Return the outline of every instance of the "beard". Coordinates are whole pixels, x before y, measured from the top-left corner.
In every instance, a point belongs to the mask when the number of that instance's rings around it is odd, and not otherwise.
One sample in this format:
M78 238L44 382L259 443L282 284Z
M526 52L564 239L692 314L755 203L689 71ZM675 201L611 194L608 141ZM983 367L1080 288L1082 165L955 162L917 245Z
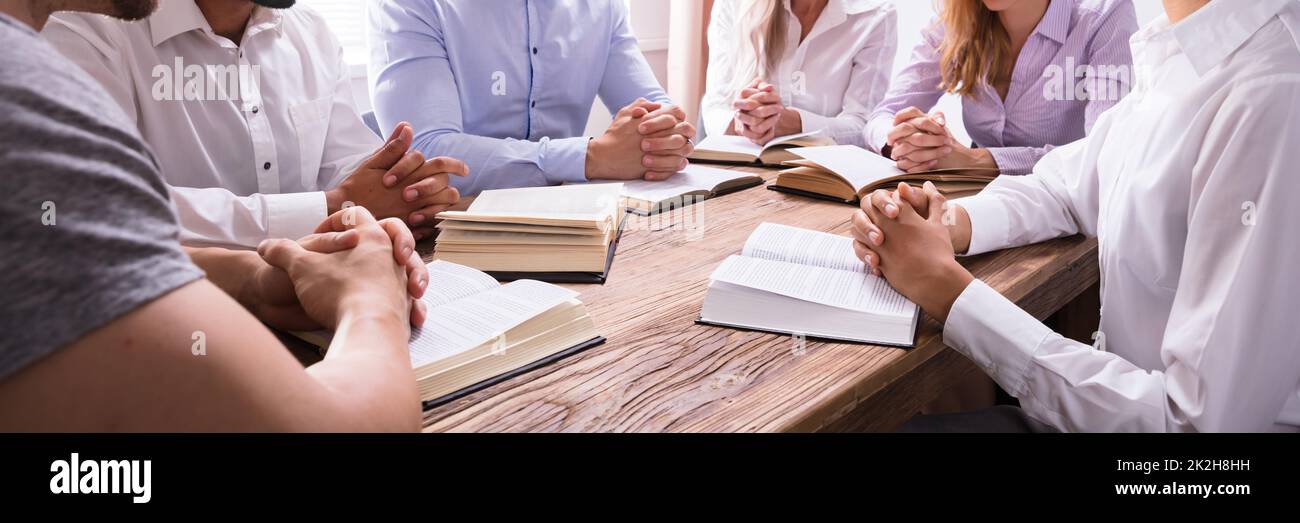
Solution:
M111 0L112 12L107 14L115 18L130 21L135 21L145 19L154 12L158 5L158 0Z
M289 8L296 4L296 0L252 0L253 3L269 8L280 9Z

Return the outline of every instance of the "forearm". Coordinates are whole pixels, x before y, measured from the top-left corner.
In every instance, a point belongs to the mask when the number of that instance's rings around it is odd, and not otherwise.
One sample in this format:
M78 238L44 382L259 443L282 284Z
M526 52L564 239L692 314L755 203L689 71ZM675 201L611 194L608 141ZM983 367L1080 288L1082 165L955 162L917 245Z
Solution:
M440 133L416 136L415 147L429 157L446 156L459 159L467 165L470 175L466 177L451 177L450 182L462 195L473 196L484 190L521 187L531 187L584 182L588 139L584 137L553 139L536 142L521 140L501 139L444 131Z
M381 308L366 307L374 312L347 314L341 321L323 361L308 368L308 373L332 393L332 403L344 412L353 413L350 418L364 420L359 430L394 431L415 431L419 429L419 398L408 352L409 332L405 318L396 311L378 312Z

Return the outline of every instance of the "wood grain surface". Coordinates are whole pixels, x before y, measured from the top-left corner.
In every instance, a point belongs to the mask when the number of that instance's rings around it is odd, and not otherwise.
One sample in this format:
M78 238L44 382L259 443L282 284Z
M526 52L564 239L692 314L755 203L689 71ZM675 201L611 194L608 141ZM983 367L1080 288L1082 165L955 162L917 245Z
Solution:
M943 346L940 326L928 317L922 320L916 348L906 349L810 341L799 351L792 337L695 325L711 273L727 256L738 253L754 228L764 221L848 235L852 206L782 194L758 186L659 217L631 217L606 285L569 285L580 294L608 343L560 362L497 385L425 413L425 431L834 431L893 430L965 373L979 372L966 358ZM1096 241L1074 237L962 260L973 274L1040 319L1058 311L1098 281ZM429 256L433 243L423 242L420 251ZM742 168L772 178L772 171Z

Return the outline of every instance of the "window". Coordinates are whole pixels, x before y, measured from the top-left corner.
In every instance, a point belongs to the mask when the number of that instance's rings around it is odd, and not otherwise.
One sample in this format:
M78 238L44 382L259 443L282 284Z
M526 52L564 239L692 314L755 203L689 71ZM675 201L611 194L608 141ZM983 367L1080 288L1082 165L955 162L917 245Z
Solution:
M366 29L365 12L367 2L363 0L302 0L301 3L311 7L323 17L342 45L347 63L356 66L366 65L368 59L365 33Z

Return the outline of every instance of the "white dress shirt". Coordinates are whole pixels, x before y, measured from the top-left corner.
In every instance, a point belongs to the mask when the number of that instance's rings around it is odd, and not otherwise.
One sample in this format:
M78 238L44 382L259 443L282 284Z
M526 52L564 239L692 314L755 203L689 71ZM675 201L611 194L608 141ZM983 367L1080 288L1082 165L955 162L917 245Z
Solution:
M52 17L43 34L48 41L99 80L135 123L153 149L172 194L183 229L183 243L252 246L267 238L297 238L310 233L326 216L325 190L335 187L383 142L364 125L356 110L341 47L320 16L303 5L281 11L256 6L240 44L215 34L193 0L168 0L146 21L130 23L91 14L63 13ZM249 80L233 93L209 98L208 86L221 76L207 66L243 66ZM186 68L201 67L205 89L185 94ZM175 79L179 60L182 91L169 93L161 83L164 69Z
M1300 205L1294 204L1300 189L1294 158L1300 147L1300 53L1300 4L1292 0L1214 1L1174 26L1164 16L1132 38L1137 88L1099 120L1091 136L1048 153L1028 177L1000 177L982 194L960 202L972 220L971 254L1079 233L1099 238L1103 313L1097 348L1062 338L977 280L955 301L945 327L945 342L970 357L1019 400L1030 415L1065 431L1294 431L1300 423L1300 280L1294 272L1300 265Z
M800 43L801 25L790 9L790 0L783 0L783 9L779 14L787 19L784 51L775 77L763 79L776 86L784 105L800 113L804 132L823 130L839 144L864 146L863 131L870 113L886 94L897 47L897 17L892 4L877 0L830 0L806 38ZM708 30L709 52L706 93L702 102L703 121L707 135L724 135L735 114L732 104L737 94L734 90L742 45L749 45L741 27L742 5L741 0L718 0L714 5Z

